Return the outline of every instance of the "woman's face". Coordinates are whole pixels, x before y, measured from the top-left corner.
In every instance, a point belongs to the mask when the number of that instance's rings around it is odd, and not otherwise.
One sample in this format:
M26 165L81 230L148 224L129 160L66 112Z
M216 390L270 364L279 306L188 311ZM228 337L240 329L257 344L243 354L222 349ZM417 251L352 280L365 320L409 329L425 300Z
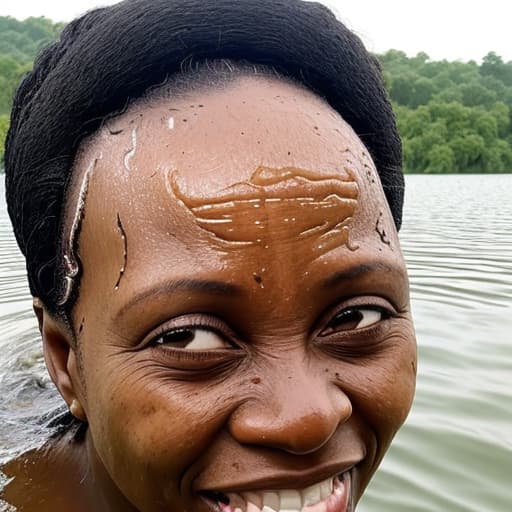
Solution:
M106 125L85 147L77 162L68 218L78 203L78 189L89 176L78 251L83 268L79 297L72 313L77 336L80 379L74 379L75 390L89 423L89 451L97 484L120 511L124 495L137 511L207 511L218 510L299 510L307 502L317 512L343 512L358 500L410 408L415 384L415 338L410 314L407 274L393 222L372 159L356 134L326 103L308 91L276 79L245 77L221 88L198 91L136 107Z

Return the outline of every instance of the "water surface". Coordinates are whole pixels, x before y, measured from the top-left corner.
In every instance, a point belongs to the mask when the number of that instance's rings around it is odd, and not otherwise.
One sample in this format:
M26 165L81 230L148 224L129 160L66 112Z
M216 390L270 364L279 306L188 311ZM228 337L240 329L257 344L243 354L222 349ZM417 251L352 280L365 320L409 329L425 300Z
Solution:
M359 512L511 512L512 503L512 175L454 176L408 176L405 215L401 238L411 277L413 306L419 345L418 389L413 410L359 507ZM4 183L0 177L0 397L0 462L42 441L46 434L36 421L41 415L61 403L45 371L25 276L24 263L12 235L4 201Z

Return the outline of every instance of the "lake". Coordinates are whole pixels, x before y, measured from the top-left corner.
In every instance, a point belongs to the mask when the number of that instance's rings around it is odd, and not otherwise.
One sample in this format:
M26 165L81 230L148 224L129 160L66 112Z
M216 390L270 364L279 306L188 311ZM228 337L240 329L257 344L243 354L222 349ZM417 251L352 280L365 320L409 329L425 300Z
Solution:
M402 245L410 272L413 307L419 347L418 389L413 409L361 503L358 512L510 512L512 508L512 175L449 175L445 176L408 176L404 225L401 234ZM44 440L46 434L37 424L37 418L60 402L44 368L37 331L25 278L24 262L14 241L6 211L3 179L0 178L0 394L0 462Z

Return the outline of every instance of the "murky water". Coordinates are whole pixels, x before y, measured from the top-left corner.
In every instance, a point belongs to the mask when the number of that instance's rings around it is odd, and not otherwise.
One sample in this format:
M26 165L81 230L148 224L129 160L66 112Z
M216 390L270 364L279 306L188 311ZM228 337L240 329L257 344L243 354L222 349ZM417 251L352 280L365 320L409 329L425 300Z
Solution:
M510 512L512 508L512 175L500 176L409 176L404 227L400 236L411 274L413 303L419 344L420 359L417 394L413 410L359 507L359 512ZM44 439L45 431L36 423L41 414L60 404L45 372L25 278L24 264L11 233L4 201L4 184L0 179L0 462Z

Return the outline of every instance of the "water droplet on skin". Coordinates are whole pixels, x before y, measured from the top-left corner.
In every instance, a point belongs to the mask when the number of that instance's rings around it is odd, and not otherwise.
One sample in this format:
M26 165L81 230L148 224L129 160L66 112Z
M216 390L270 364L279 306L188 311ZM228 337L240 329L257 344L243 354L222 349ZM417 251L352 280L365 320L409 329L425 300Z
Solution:
M168 120L168 128L172 130L173 128L174 130L175 122L174 117L171 116Z
M124 161L124 165L125 169L129 171L131 170L130 165L131 160L135 154L136 150L137 140L137 128L133 128L131 136L131 141L132 145L129 151L125 154Z
M123 262L120 268L119 273L118 279L114 287L115 290L118 290L121 280L124 275L126 269L127 259L127 239L126 234L120 217L117 213L117 228L122 240L123 244Z

